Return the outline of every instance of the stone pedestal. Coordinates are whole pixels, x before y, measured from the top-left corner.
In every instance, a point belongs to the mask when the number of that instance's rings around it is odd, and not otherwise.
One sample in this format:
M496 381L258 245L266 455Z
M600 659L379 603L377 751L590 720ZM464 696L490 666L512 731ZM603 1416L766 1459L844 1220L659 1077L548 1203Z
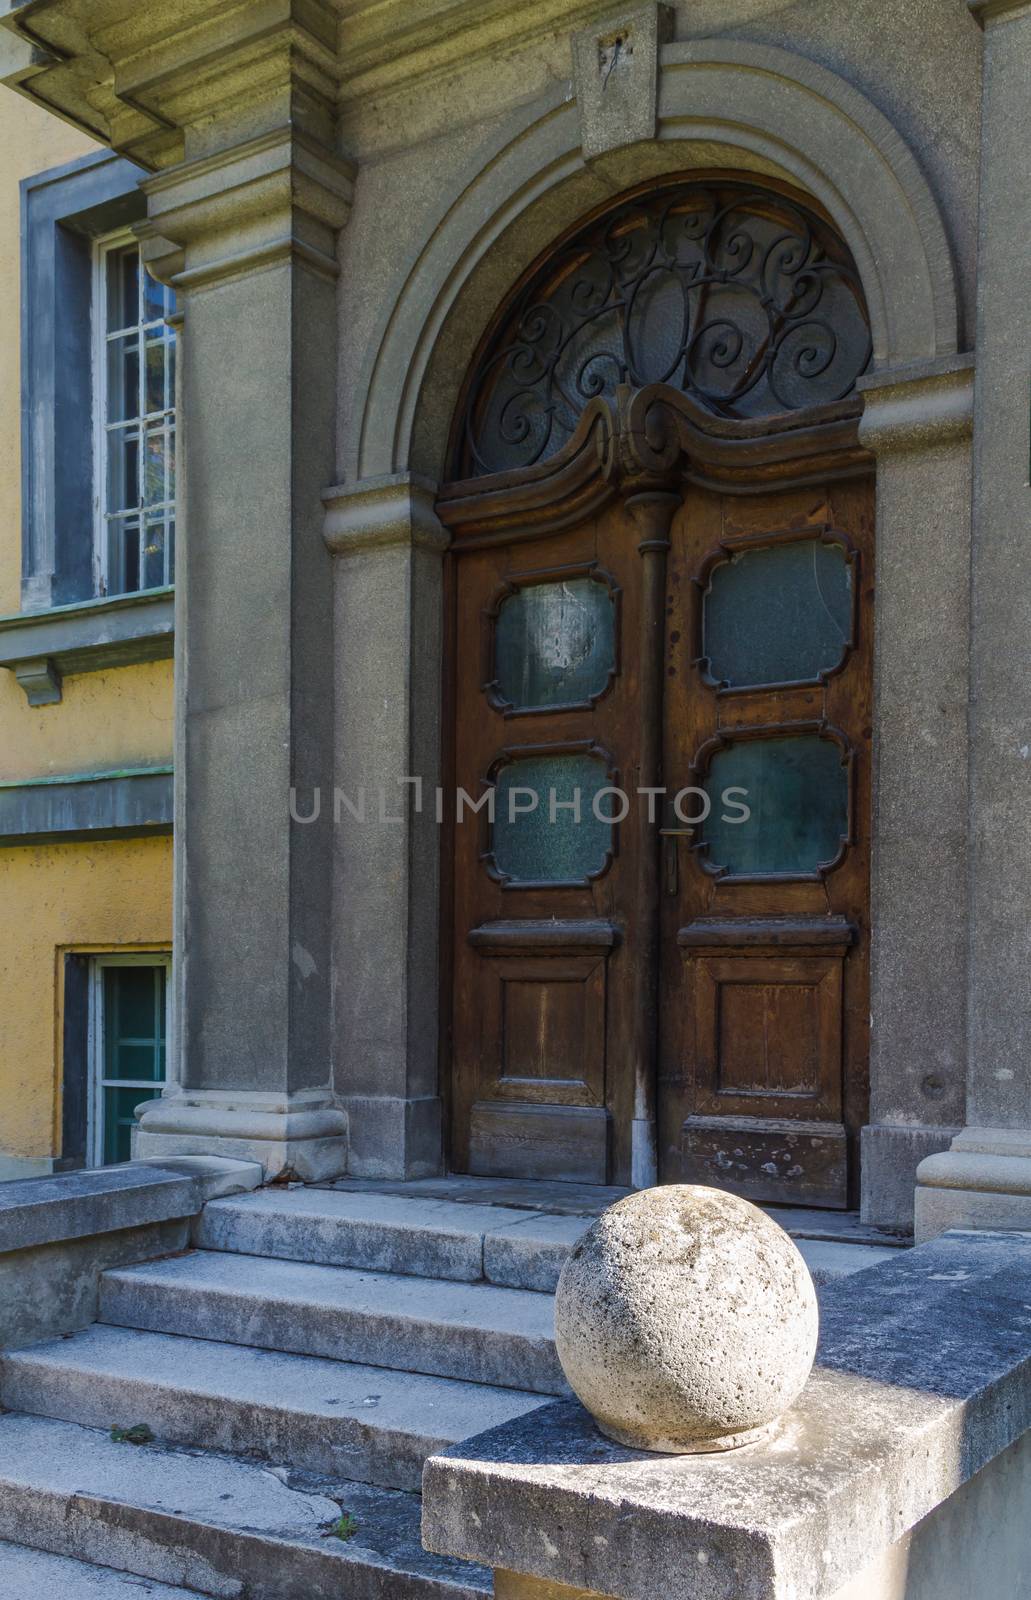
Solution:
M1028 432L1031 328L1025 311L1031 297L1031 186L1027 174L1031 56L1031 7L1023 0L971 0L984 28L984 80L974 444L974 503L971 575L969 842L970 886L967 1125L944 1154L931 1156L918 1170L917 1229L923 1238L951 1227L1031 1228L1031 651L1031 503Z

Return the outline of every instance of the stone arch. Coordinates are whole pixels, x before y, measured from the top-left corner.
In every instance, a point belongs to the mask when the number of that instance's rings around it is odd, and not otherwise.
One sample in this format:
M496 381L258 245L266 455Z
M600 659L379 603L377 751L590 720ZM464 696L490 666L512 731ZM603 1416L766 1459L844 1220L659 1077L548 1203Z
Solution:
M951 354L958 348L958 305L950 246L933 193L901 135L868 99L836 74L796 54L773 47L717 39L671 44L662 49L656 139L628 146L589 168L581 156L577 110L563 86L515 115L459 183L455 197L428 237L406 264L402 285L380 325L360 386L359 423L345 466L350 482L412 471L436 481L442 476L450 424L460 385L484 327L519 275L575 217L650 176L705 167L744 169L783 179L819 200L847 241L860 272L871 318L876 368L892 368Z

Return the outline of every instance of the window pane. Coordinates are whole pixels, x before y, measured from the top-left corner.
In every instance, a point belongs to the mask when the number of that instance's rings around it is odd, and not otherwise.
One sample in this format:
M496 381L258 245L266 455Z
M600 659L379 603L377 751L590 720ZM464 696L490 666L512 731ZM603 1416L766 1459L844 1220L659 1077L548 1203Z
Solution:
M145 388L145 410L148 415L165 410L168 404L166 396L166 363L165 359L166 345L163 337L147 340L145 360L146 373Z
M713 678L732 687L809 680L838 665L850 637L852 610L852 571L842 545L814 539L781 543L742 552L714 568L704 602L704 648Z
M163 321L174 309L175 296L141 270L137 247L107 249L101 257L106 275L104 349L107 397L100 443L102 448L100 536L105 540L104 583L108 594L127 593L172 582L172 523L170 513L175 497L174 438L175 337ZM140 426L143 416L155 419L150 428Z
M497 777L492 843L497 869L510 878L522 882L581 882L604 867L612 836L610 822L597 820L592 808L593 797L608 784L604 764L594 757L578 754L564 754L547 757L522 758L504 766ZM601 801L603 816L611 815L613 796ZM563 803L574 801L579 790L579 815Z
M147 429L144 439L144 474L143 497L145 505L163 504L170 496L166 476L167 435L162 427Z
M164 520L148 520L145 526L143 588L159 587L169 581L167 577L166 548L169 541Z
M139 552L140 524L134 519L113 518L108 525L108 587L110 593L130 593L139 588Z
M139 252L137 247L128 245L125 249L110 252L106 259L107 281L107 332L113 332L123 329L136 327L139 320Z
M499 692L505 700L520 708L544 707L588 700L603 691L615 662L614 605L607 585L587 577L523 587L503 602L497 619L495 638L495 671Z
M723 866L731 875L810 874L837 856L848 826L848 775L841 748L833 741L812 734L792 737L739 740L714 755L705 785L712 813L701 827L701 836L708 845L707 862L712 867ZM747 821L723 821L723 816L737 817L736 803L748 805L751 815ZM728 803L721 799L728 787L743 790Z
M107 349L107 422L117 422L134 418L139 414L139 355L138 342L134 335L110 340Z
M144 269L142 275L142 281L144 297L144 319L149 323L163 318L165 314L165 292L162 286Z
M112 429L107 436L108 460L107 507L109 512L135 509L139 501L139 436L135 427Z

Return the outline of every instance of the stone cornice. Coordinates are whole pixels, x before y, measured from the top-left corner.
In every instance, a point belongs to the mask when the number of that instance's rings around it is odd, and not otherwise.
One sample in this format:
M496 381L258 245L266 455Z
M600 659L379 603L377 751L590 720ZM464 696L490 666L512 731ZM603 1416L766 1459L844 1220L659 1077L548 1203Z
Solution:
M1008 19L1023 14L1031 14L1031 0L967 0L968 8L983 28L991 23Z
M556 29L571 31L606 17L618 7L615 0L536 0L532 6L513 5L510 0L421 0L417 6L410 0L376 0L346 8L341 21L341 100L349 102L386 95L449 71L459 59L465 64L489 54L509 50Z
M291 116L331 145L339 61L337 13L326 0L243 0L215 9L205 0L157 0L144 7L121 0L92 0L87 8L67 0L14 0L0 20L7 32L0 53L0 78L152 171L183 160L185 130L201 127L214 111L229 122L240 107L270 105L282 121Z
M451 538L439 521L435 509L436 485L415 475L401 474L327 489L322 496L325 507L324 537L329 550L336 556L352 555L369 549L396 546L422 547L443 552Z
M974 354L962 353L927 362L920 362L873 372L860 379L857 385L865 400L864 410L859 427L860 444L877 456L883 456L902 451L954 444L971 438L973 422Z
M142 184L148 200L148 221L137 228L149 266L156 276L181 292L295 259L327 277L337 276L334 237L349 215L355 172L353 165L291 125L272 128L251 139L163 171Z
M200 125L214 108L224 115L236 105L279 94L286 82L304 99L308 123L323 137L336 105L399 93L492 53L506 52L550 31L572 31L604 18L613 10L613 0L537 0L533 6L514 6L507 0L389 0L355 4L350 0L234 0L220 8L205 0L152 0L146 5L113 0L9 0L0 21L0 80L153 171L183 159L183 128Z

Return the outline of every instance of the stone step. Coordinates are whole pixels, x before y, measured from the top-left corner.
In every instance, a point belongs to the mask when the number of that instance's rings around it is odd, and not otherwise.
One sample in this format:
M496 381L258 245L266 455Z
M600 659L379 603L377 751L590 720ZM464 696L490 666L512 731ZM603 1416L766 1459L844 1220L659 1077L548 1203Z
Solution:
M333 1359L548 1394L568 1394L553 1342L553 1297L542 1293L494 1286L360 1272L346 1268L196 1250L180 1256L103 1273L100 1284L100 1321L120 1326Z
M4 1600L40 1600L40 1596L49 1593L57 1600L149 1600L196 1600L196 1592L147 1580L109 1568L96 1566L68 1557L54 1555L15 1544L0 1543L0 1593Z
M430 1198L409 1198L385 1193L275 1187L208 1203L196 1225L195 1241L201 1248L342 1266L363 1270L472 1282L484 1279L500 1286L553 1292L566 1255L594 1219L590 1216L555 1215L500 1205L474 1205Z
M97 1324L75 1336L0 1355L0 1404L8 1409L104 1428L145 1423L160 1440L255 1457L329 1476L418 1491L425 1458L437 1451L514 1418L544 1402L523 1392L346 1362Z
M69 1423L12 1413L0 1417L0 1537L153 1581L219 1598L246 1594L249 1600L479 1600L491 1590L487 1570L423 1552L419 1535L420 1501L415 1495L358 1484L331 1485L224 1456L149 1445L114 1443L106 1433ZM329 1531L346 1512L355 1521L354 1535L344 1540Z
M553 1292L567 1254L595 1219L592 1215L553 1215L539 1210L373 1191L275 1187L209 1202L196 1225L195 1242L206 1249L349 1267L355 1269L470 1282L483 1279L498 1286ZM889 1259L893 1246L795 1237L795 1241L818 1284ZM787 1228L791 1213L782 1209L776 1219Z

